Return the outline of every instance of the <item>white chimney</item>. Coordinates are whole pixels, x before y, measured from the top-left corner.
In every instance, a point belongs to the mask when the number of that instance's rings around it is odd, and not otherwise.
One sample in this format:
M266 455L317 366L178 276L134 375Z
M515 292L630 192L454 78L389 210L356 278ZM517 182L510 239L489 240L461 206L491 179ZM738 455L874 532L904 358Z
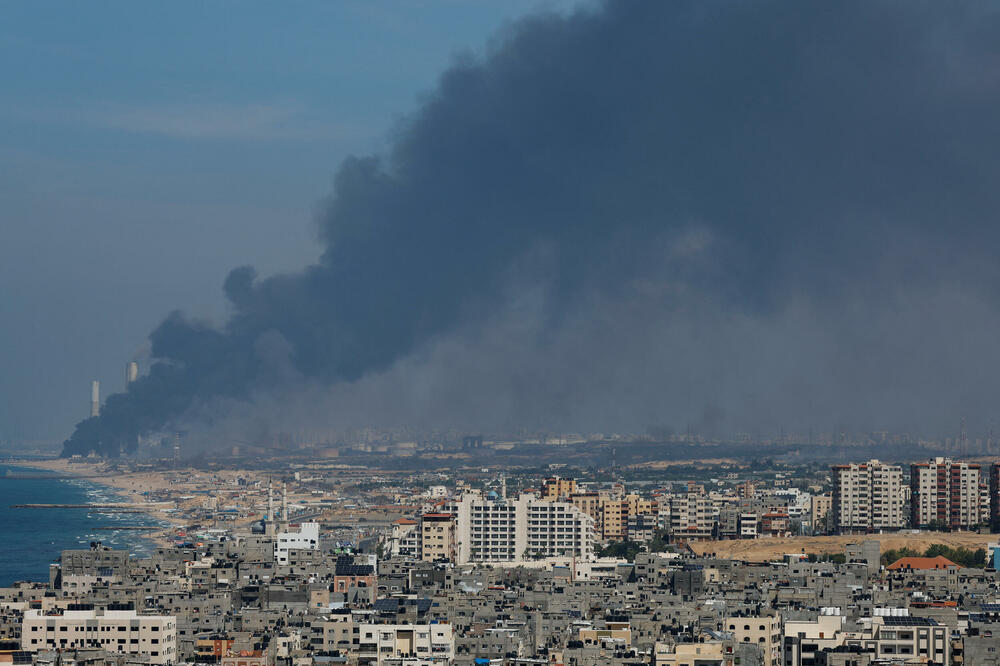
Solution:
M91 391L91 417L95 417L99 416L100 410L100 385L99 381L93 381Z

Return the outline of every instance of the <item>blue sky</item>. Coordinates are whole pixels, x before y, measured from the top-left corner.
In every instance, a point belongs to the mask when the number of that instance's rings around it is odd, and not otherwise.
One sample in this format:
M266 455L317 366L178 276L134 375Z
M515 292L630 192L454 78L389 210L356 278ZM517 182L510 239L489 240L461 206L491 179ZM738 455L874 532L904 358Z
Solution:
M339 162L347 155L380 152L393 126L433 87L438 75L458 54L481 52L494 32L524 13L568 10L580 3L562 0L344 2L33 2L5 4L0 28L0 237L0 440L33 439L61 440L88 411L89 380L100 379L106 392L122 390L124 363L142 350L147 333L173 308L220 322L226 313L220 284L231 267L251 263L264 274L299 268L318 255L312 221Z

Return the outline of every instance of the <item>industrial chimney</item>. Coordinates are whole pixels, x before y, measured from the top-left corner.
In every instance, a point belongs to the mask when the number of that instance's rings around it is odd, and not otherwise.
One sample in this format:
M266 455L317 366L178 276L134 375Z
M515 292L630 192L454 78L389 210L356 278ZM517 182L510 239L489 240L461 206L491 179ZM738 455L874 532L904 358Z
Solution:
M128 391L132 383L136 381L138 377L138 364L134 361L126 363L125 372L125 390Z
M99 416L100 410L100 385L99 381L93 381L91 391L91 417L95 417Z

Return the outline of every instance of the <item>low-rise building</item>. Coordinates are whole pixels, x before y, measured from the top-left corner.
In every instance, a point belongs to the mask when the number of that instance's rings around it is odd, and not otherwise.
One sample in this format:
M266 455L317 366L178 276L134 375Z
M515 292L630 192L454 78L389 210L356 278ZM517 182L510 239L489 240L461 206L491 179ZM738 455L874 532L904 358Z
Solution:
M27 610L24 614L21 637L22 650L29 652L56 649L77 649L96 648L127 655L148 655L152 664L167 664L177 661L177 622L174 616L140 615L133 611L73 610L43 612L36 610Z

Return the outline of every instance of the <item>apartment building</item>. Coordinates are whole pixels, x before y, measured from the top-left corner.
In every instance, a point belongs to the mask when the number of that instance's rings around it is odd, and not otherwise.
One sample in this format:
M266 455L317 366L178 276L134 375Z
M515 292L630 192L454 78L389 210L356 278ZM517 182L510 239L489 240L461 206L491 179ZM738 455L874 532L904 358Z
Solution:
M617 541L625 540L627 536L629 509L629 503L623 499L605 499L601 507L601 519L600 528L601 536L604 540Z
M588 515L594 520L595 527L599 527L601 520L601 515L603 503L603 499L599 493L595 492L577 492L572 494L568 498L569 502Z
M456 527L454 514L447 512L436 512L421 515L420 535L421 560L429 562L445 560L454 562L456 555Z
M911 465L911 522L914 527L938 526L953 529L970 529L989 521L989 495L980 465L938 457L923 463Z
M457 541L456 561L461 564L477 561L486 562L514 561L556 556L570 556L585 560L593 557L593 519L571 503L542 500L527 494L511 499L492 500L469 492L449 507L455 513Z
M451 663L455 655L455 642L451 624L362 624L359 629L358 666L382 666L386 664L403 663L408 665L443 664Z
M832 528L839 532L867 532L898 529L904 527L906 518L905 509L905 488L903 484L901 466L889 465L874 459L863 463L835 465L831 468L833 484L831 515Z
M276 535L274 546L274 554L275 562L279 565L289 565L290 550L317 550L319 541L319 523L302 523L297 532L281 532Z
M388 552L390 556L401 556L418 558L420 554L420 532L417 521L410 518L399 518L393 522L392 527L387 539L388 545Z
M709 641L694 643L656 643L654 649L654 666L753 666L760 661L756 653L756 646L737 643L730 641Z
M784 627L783 666L814 666L817 653L826 650L832 650L844 644L844 616L836 615L821 615L814 620L808 621L786 621Z
M551 477L544 480L542 492L542 499L549 501L554 501L567 498L571 495L577 492L577 484L575 479L571 479L559 477Z
M813 534L819 534L824 533L829 528L828 519L832 511L833 503L832 496L824 494L816 494L811 496L810 501L810 507L809 511L810 515L811 530Z
M950 666L952 653L949 637L950 631L948 626L938 624L934 619L922 617L898 616L876 617L872 620L871 630L864 632L863 638L855 639L847 638L846 645L858 645L874 658L886 662L916 662L932 664L936 666Z
M734 640L738 643L748 643L756 645L760 648L763 666L781 666L781 644L782 629L780 616L736 616L724 618L723 630L732 634Z
M139 615L134 611L87 610L72 610L43 612L39 610L25 610L21 636L21 649L26 652L36 652L40 650L96 648L127 655L148 655L151 664L167 664L177 661L177 622L174 616Z
M713 500L706 495L696 492L689 492L661 496L658 505L658 510L662 527L674 538L695 539L708 539L713 537L719 513Z

